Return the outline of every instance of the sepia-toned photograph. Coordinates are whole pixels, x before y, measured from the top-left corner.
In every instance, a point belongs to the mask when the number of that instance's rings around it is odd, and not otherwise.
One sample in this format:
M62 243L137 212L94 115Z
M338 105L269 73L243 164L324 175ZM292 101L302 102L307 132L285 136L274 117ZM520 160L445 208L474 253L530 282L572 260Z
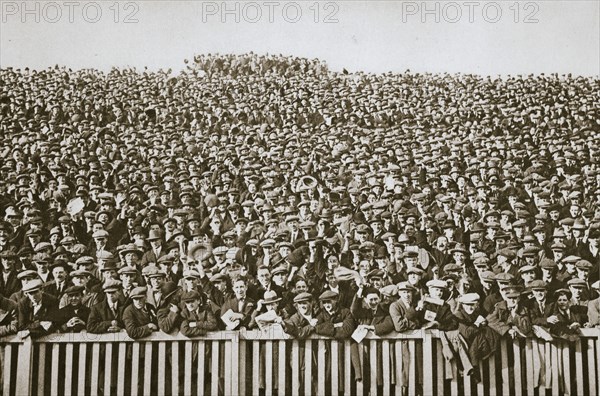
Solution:
M67 0L0 0L0 395L163 396L435 396L440 395L515 396L600 395L600 2L596 0Z

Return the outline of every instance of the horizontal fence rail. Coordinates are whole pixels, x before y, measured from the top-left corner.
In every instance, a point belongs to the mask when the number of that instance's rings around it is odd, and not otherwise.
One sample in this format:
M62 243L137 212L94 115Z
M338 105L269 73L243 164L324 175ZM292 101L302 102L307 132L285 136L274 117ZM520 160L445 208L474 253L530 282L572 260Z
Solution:
M584 328L582 337L573 343L536 339L502 339L495 354L471 369L457 358L450 358L440 332L419 330L380 337L369 335L359 344L351 340L338 340L315 336L302 340L293 339L279 331L212 332L201 338L196 338L158 333L140 340L133 340L124 333L99 334L79 333L56 334L34 340L14 336L0 339L1 387L3 395L164 395L358 395L597 395L600 390L600 330Z

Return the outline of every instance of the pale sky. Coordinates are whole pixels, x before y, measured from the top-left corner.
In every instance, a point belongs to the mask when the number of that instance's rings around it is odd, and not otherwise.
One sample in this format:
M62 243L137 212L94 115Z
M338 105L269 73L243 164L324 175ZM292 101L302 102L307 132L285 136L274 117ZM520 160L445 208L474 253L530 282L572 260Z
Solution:
M73 23L69 21L69 7L65 2L27 1L31 14L26 14L21 1L0 1L0 66L43 68L57 64L75 68L97 68L105 70L113 66L125 66L182 69L184 59L199 53L217 52L224 53L279 53L326 60L332 70L379 72L410 70L414 72L458 72L488 75L507 74L572 73L576 75L600 76L600 1L559 0L539 1L455 1L295 1L178 1L96 2L77 2L72 9ZM134 23L124 23L125 16L135 11ZM332 23L323 23L326 16L332 13ZM98 18L94 7L98 7L103 13ZM225 16L225 4L233 13ZM434 12L428 15L424 13L425 6Z

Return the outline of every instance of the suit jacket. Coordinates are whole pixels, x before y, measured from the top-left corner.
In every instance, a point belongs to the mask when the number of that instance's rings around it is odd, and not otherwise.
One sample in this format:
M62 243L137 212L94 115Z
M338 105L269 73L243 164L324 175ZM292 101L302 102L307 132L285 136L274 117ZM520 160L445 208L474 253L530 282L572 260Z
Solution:
M117 314L115 315L109 307L106 299L103 300L92 307L88 318L87 327L87 331L91 333L107 333L109 328L112 326L112 321L116 321L118 326L121 328L125 327L122 320L123 306L123 301L117 301Z
M493 329L501 335L505 335L510 330L512 326L516 326L519 331L524 335L527 336L531 335L532 329L528 310L524 307L519 307L515 316L512 316L511 312L508 310L505 300L496 304L493 312L486 317L489 327Z
M351 309L352 314L358 324L373 325L375 329L374 333L378 336L388 334L394 330L394 325L389 314L389 309L387 310L380 305L377 309L375 313L370 309L364 307L361 299L355 296Z
M546 300L543 313L538 302L534 300L531 305L529 311L530 316L532 325L536 325L544 327L549 327L549 322L548 324L547 319L551 314L553 307L554 303L552 303Z
M71 305L67 305L58 311L60 328L62 332L80 332L86 329L86 324L80 324L73 327L67 327L66 323L72 318L76 317L80 318L83 322L87 323L90 313L90 309L84 305L77 307Z
M134 339L137 339L149 336L154 331L148 327L148 324L153 323L158 326L155 320L148 310L148 306L146 307L146 311L136 308L133 303L124 309L122 317L125 328L128 336Z
M600 326L600 298L599 298L589 301L588 306L588 320L591 326L598 327Z
M217 330L218 326L217 320L211 310L207 306L201 307L195 312L191 312L185 307L181 312L182 321L180 331L185 337L191 337L204 336L209 331Z
M239 309L238 299L234 297L225 301L221 308L221 316L226 313L230 309L236 313L242 313L244 316L240 322L236 329L243 327L248 327L252 318L252 314L256 308L255 301L246 296L244 305L241 311Z
M356 327L354 319L349 309L345 308L338 308L331 314L322 309L317 316L318 323L315 329L317 334L332 337L336 339L349 339Z
M21 290L21 281L18 280L14 271L9 274L9 275L5 283L4 278L0 273L0 294L7 298L9 298L12 294L17 292Z
M418 315L414 307L410 306L406 306L401 300L397 300L390 305L389 310L390 316L392 320L396 332L403 332L409 330L417 329L419 326Z
M283 327L285 332L289 334L293 337L297 339L305 339L311 335L315 330L316 328L311 326L307 319L298 313L296 313L283 322Z
M0 296L0 337L18 333L17 332L18 322L17 313L18 305L14 302L4 297Z
M18 330L29 330L31 337L37 337L52 333L57 325L58 303L57 299L52 296L46 294L42 294L41 307L38 312L34 313L33 305L28 297L25 297L20 300L18 304ZM51 327L45 330L40 323L45 321L48 321L52 323Z

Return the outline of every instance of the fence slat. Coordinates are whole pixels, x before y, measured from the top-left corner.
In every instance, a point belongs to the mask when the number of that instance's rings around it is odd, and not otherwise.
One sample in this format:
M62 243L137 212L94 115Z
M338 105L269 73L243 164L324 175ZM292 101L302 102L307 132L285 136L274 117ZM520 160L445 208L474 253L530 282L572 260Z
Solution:
M220 378L219 377L219 341L214 340L216 341L212 341L211 362L212 362L211 373L211 395L218 396L219 382Z
M551 343L548 341L546 341L544 347L544 353L545 367L545 380L544 382L545 388L551 388L552 386L552 376L553 376L552 372L553 368L552 366Z
M444 395L444 384L445 380L444 365L444 357L442 353L442 345L440 339L432 339L432 342L435 342L436 348L436 367L437 391L436 395Z
M171 345L171 391L172 395L178 395L180 386L179 381L179 373L180 369L179 362L179 350L180 342L172 342Z
M73 377L75 373L73 363L73 359L74 347L73 343L67 343L65 350L65 390L64 392L65 396L70 396L72 393L72 389Z
M138 396L138 388L139 384L138 382L140 354L140 343L134 342L132 348L132 361L131 384L131 396Z
M552 343L550 349L551 347L551 358L552 380L552 389L558 392L560 388L559 377L559 368L560 364L559 357L559 349L556 343Z
M391 376L390 367L390 344L388 340L384 340L382 343L382 366L383 388L383 394L387 394L391 393L390 386L390 380ZM336 393L331 392L334 394Z
M91 396L98 395L99 379L99 364L98 364L100 356L100 343L93 343L92 346L91 377Z
M347 396L351 394L351 370L352 372L351 365L351 342L348 340L344 342L344 395Z
M514 356L514 361L513 365L514 369L514 388L517 395L521 394L523 393L522 378L521 373L522 375L522 370L521 351L518 339L514 339L512 343Z
M433 340L431 334L428 333L423 336L423 346L422 350L423 354L422 362L430 362L432 365L434 361L433 348ZM433 369L423 369L423 393L426 395L433 395Z
M402 341L396 340L394 344L395 349L396 367L396 384L395 391L396 395L403 395L403 390L401 389L405 386L403 379L403 357L402 352L403 354L403 348Z
M37 390L39 395L45 395L45 373L46 351L46 344L39 344L38 367L38 379Z
M146 342L145 344L144 379L143 392L145 396L151 394L152 374L152 362L153 346L151 342Z
M108 396L111 394L112 374L112 367L113 369L112 360L112 351L113 347L111 343L107 343L105 346L105 356L104 379L104 395Z
M273 358L273 343L275 342L270 340L265 342L265 348L264 346L265 356L264 362L265 368L265 396L271 396L273 393L272 389L273 387L273 367L274 363Z
M565 388L564 392L566 396L571 394L571 383L570 360L570 355L569 344L566 342L561 342L562 348L562 360L561 364L563 368L563 373Z
M575 342L575 373L577 374L574 379L576 383L577 395L584 395L584 384L583 377L584 379L583 370L583 362L582 345L583 339L580 339Z
M125 394L125 387L126 371L125 364L127 360L127 345L124 343L119 343L119 346L117 352L118 371L117 372L117 395L120 396Z
M239 381L238 394L241 396L246 396L246 369L247 365L246 360L247 358L246 353L246 349L248 345L247 341L238 340L239 350L238 366L239 368Z
M304 394L310 396L313 390L312 387L312 340L305 340L305 356L304 367L305 371L304 374Z
M299 368L300 364L299 357L299 341L296 340L292 341L291 358L291 375L292 391L292 395L295 396L299 395L299 390L300 386L299 381Z
M158 378L157 385L157 392L160 396L165 394L165 375L166 369L165 371L166 355L166 346L165 342L158 342L158 357L157 362L158 366L157 375L158 373L157 380Z
M259 393L260 375L260 341L253 341L252 344L252 394L255 395Z
M237 356L234 361L232 354L232 342L228 339L224 344L224 354L223 358L224 366L224 373L220 373L224 377L224 394L227 395L234 394L231 390L232 382L237 382L237 373L234 374L232 368L233 364L237 361Z
M338 386L340 376L339 365L339 355L340 351L339 350L340 342L336 340L332 340L331 345L331 394L337 396L339 393L339 384ZM345 374L348 375L348 373Z
M79 359L78 370L79 368L78 375L78 384L77 391L78 395L84 395L85 391L86 377L87 379L86 372L87 350L87 344L82 342L79 346Z
M595 339L586 339L587 346L587 350L588 372L591 373L587 376L589 383L589 395L597 395L597 389L596 384L597 376L594 374L597 372L596 365L599 363L595 361L594 349Z
M496 376L496 364L495 355L493 355L488 359L489 377L489 394L492 395L497 395Z
M11 374L13 370L12 367L12 354L13 348L17 348L20 346L17 344L14 345L8 344L3 347L4 350L3 363L2 371L3 369L3 395L10 395L11 378Z
M244 347L246 346L239 343L239 334L234 334L231 339L227 341L231 346L231 355L224 358L231 360L231 369L230 388L229 388L232 395L239 395L239 383L237 379L240 375L240 363L239 357L240 347Z
M318 347L317 351L318 355L316 373L317 371L317 395L325 395L325 384L326 362L326 346L324 340L318 340Z
M205 393L204 389L205 373L205 368L204 366L206 358L205 349L205 341L194 341L197 342L198 350L197 363L198 361L197 368L197 395L204 395Z
M377 366L377 340L370 340L369 345L369 357L370 377L371 377L370 384L370 395L377 395L377 377L378 373Z
M528 395L533 396L534 392L534 374L536 371L534 366L533 349L533 341L531 338L527 338L525 344L525 363L526 383L526 390Z
M504 338L500 340L501 358L501 368L502 386L502 390L506 393L510 389L509 376L508 352L508 341Z
M278 342L278 395L283 396L285 395L286 387L286 345L285 341L282 340Z
M409 382L408 386L410 395L414 395L416 392L417 376L416 371L416 361L411 359L410 365L409 378ZM411 357L415 355L416 340L409 340L408 343L409 353Z
M186 341L184 345L184 395L191 395L192 391L192 359L193 349L192 342Z

